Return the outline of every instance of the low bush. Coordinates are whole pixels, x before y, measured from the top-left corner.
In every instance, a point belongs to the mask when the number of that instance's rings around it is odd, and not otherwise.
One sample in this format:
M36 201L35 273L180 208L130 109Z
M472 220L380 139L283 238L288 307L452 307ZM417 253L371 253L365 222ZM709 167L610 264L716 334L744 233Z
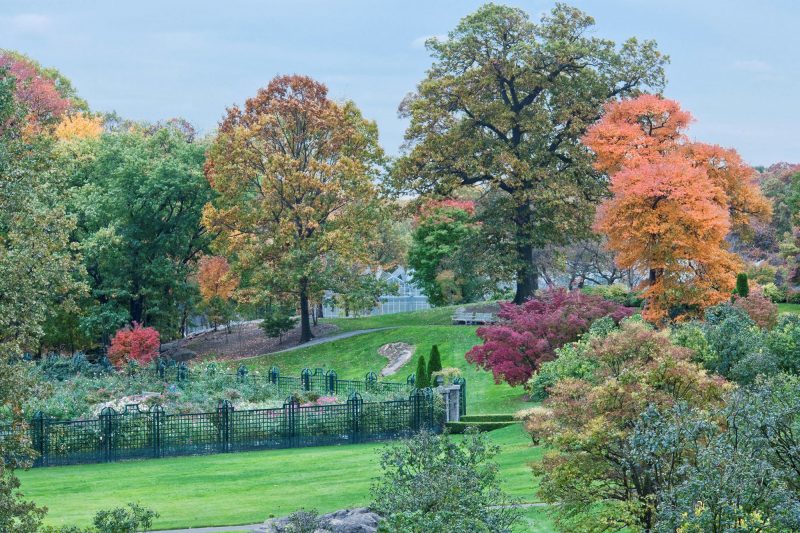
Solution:
M460 420L464 422L509 422L514 420L514 416L510 414L479 414L477 415L468 415L462 416Z
M112 339L108 352L109 359L116 367L121 367L128 362L134 361L140 364L147 364L158 358L160 346L160 339L158 331L151 327L143 327L135 321L132 327L128 327L118 330Z
M778 287L775 283L767 283L762 287L762 291L765 297L769 298L773 303L778 303L785 302L787 298L787 294L786 289L782 287Z
M777 305L764 295L754 292L749 294L749 296L736 298L733 305L745 311L755 324L764 329L771 329L777 321L778 313Z
M474 429L468 429L465 439L452 439L447 436L424 432L400 443L387 445L380 458L381 475L372 488L373 510L385 518L380 530L402 533L417 533L439 531L478 531L486 533L507 533L520 518L520 511L509 504L515 503L501 488L498 465L493 461L500 448Z

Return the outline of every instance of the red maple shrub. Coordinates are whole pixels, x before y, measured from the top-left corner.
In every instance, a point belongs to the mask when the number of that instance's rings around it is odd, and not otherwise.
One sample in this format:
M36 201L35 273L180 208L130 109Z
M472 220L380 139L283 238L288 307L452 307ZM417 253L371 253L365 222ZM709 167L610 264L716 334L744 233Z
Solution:
M160 347L160 336L158 331L151 327L143 327L135 321L132 328L128 327L118 330L114 336L108 351L109 360L118 367L129 361L136 361L142 364L146 364L152 361L158 356Z
M498 317L502 320L499 324L477 328L477 333L484 343L474 347L466 354L467 360L486 370L491 370L497 383L504 381L513 386L525 384L542 363L555 358L555 350L567 343L577 340L580 335L588 331L593 321L601 317L610 316L617 322L632 314L632 310L615 303L596 296L586 295L579 291L569 292L563 289L549 289L522 304L502 303Z
M772 329L777 322L778 314L778 306L760 292L754 292L745 297L740 297L735 299L734 306L738 307L745 311L758 326L765 329Z

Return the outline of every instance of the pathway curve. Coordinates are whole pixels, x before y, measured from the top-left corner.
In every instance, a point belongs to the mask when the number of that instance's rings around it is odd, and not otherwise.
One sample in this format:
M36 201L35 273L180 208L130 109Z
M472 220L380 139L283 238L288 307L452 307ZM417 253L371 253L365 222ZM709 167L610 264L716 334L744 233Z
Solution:
M331 342L356 336L374 332L395 329L394 327L381 327L383 328L378 328L355 330L327 336L315 338L308 342L287 348L281 350L260 355L236 359L239 361L252 358L270 356L292 351L320 344Z

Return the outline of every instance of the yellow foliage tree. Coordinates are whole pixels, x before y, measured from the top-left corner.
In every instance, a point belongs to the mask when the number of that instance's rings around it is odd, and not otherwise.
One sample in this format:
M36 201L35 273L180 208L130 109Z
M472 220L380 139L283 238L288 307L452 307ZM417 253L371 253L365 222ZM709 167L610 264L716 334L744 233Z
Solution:
M97 138L103 133L103 122L101 117L93 117L85 115L82 112L77 114L64 116L55 129L54 133L57 139L65 141L76 139Z

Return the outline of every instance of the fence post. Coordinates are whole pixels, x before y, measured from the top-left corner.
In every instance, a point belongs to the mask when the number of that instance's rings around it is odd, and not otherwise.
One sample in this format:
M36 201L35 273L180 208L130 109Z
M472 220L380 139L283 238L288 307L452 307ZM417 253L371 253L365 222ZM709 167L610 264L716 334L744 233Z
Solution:
M466 379L462 377L458 377L453 380L454 385L455 384L460 386L459 395L459 406L460 416L463 416L467 414L467 404L466 397L467 399Z
M180 383L180 381L184 381L188 379L188 367L185 362L181 362L177 368L177 379Z
M361 417L363 406L363 400L361 396L358 392L354 391L350 395L347 402L349 417L349 425L350 441L355 444L361 440L361 434L362 430L361 425Z
M155 405L151 410L152 423L151 427L153 450L153 458L159 458L162 454L162 444L161 440L162 436L162 427L164 411L163 407L159 405Z
M277 385L279 378L280 373L278 368L274 366L272 366L269 370L269 379L270 383Z
M111 462L113 459L113 441L114 433L113 429L116 413L114 409L110 407L104 407L100 414L101 436L101 449L104 462Z
M415 432L422 429L424 401L425 397L425 391L429 391L429 389L419 389L415 388L410 394L410 398L412 405L412 418L411 422L412 428Z
M232 416L230 416L233 409L232 404L227 400L223 400L218 403L219 440L219 451L226 454L230 448Z
M337 375L335 371L331 369L326 374L326 389L329 394L335 394L337 391L337 385L338 379Z
M37 411L35 414L31 423L32 437L32 444L34 449L39 455L35 462L36 465L45 465L47 462L45 441L46 437L45 432L45 416L41 411Z
M304 368L301 373L301 383L303 391L311 391L311 370L307 368Z
M295 439L297 435L297 413L299 409L299 402L297 398L293 396L289 396L283 404L284 414L284 437L288 443L288 447L295 447Z
M368 392L374 389L377 382L377 375L371 371L365 375L365 388Z
M407 378L406 382L408 386L409 385L415 385L415 374L410 374Z
M239 382L245 382L248 375L248 369L242 364L240 364L237 370L237 378Z

